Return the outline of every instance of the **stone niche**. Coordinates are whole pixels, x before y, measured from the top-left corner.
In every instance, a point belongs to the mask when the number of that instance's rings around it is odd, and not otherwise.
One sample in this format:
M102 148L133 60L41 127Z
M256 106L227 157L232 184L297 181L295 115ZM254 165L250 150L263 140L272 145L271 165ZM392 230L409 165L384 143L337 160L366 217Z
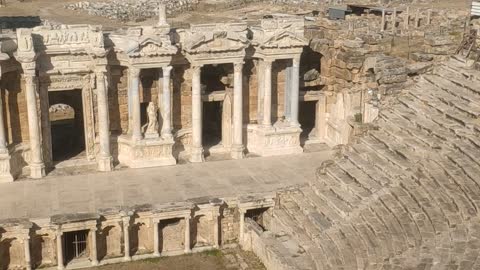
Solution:
M185 249L185 240L184 236L185 226L185 219L181 218L168 218L170 219L160 220L159 225L159 230L160 234L159 237L160 251L161 253L165 252L169 252L182 251Z

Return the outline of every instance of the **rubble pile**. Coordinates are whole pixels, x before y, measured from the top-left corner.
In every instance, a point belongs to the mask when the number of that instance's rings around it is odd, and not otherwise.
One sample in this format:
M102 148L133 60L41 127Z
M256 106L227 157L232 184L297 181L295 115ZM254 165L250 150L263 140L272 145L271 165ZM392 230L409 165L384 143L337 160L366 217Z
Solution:
M87 12L89 15L93 15L105 17L116 20L125 21L141 21L158 15L158 5L159 1L141 0L112 0L110 1L101 2L93 1L83 1L65 5L65 8L71 10L75 10ZM199 0L161 0L166 5L168 14L173 14L184 11L193 9L198 4Z

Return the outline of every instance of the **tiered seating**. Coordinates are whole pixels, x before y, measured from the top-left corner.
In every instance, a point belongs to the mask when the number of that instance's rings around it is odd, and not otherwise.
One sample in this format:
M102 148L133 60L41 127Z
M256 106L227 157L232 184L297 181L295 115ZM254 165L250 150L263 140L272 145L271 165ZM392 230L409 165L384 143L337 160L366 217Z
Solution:
M283 224L280 229L294 238L316 264L316 269L480 269L479 253L480 249L480 137L480 81L477 72L463 69L453 60L435 68L434 73L421 77L417 84L399 95L391 105L382 107L377 123L378 127L359 139L357 144L344 147L343 158L322 165L315 180L308 186L280 194L280 204L274 212L274 221Z

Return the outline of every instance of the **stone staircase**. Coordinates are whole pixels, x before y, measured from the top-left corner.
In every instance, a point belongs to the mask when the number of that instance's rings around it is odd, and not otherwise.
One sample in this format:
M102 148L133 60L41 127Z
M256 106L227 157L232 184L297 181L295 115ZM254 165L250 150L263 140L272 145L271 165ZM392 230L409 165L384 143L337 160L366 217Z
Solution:
M381 109L376 129L370 131L355 144L343 148L339 159L325 163L317 170L317 178L307 186L287 191L279 195L279 202L273 213L272 232L289 235L306 253L317 269L480 269L480 218L479 213L480 203L480 73L462 68L458 61L453 59L436 67L433 73L421 77L415 85L404 91L390 104Z

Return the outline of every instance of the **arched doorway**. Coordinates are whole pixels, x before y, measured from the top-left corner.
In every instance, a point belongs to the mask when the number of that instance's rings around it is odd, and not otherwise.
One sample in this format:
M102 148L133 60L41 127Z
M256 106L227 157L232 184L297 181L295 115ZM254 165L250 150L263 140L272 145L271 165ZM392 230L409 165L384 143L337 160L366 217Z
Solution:
M52 158L54 162L58 162L71 159L85 157L85 135L82 98L82 94L81 90L70 90L68 91L54 91L49 93L49 117L51 132L51 140Z

